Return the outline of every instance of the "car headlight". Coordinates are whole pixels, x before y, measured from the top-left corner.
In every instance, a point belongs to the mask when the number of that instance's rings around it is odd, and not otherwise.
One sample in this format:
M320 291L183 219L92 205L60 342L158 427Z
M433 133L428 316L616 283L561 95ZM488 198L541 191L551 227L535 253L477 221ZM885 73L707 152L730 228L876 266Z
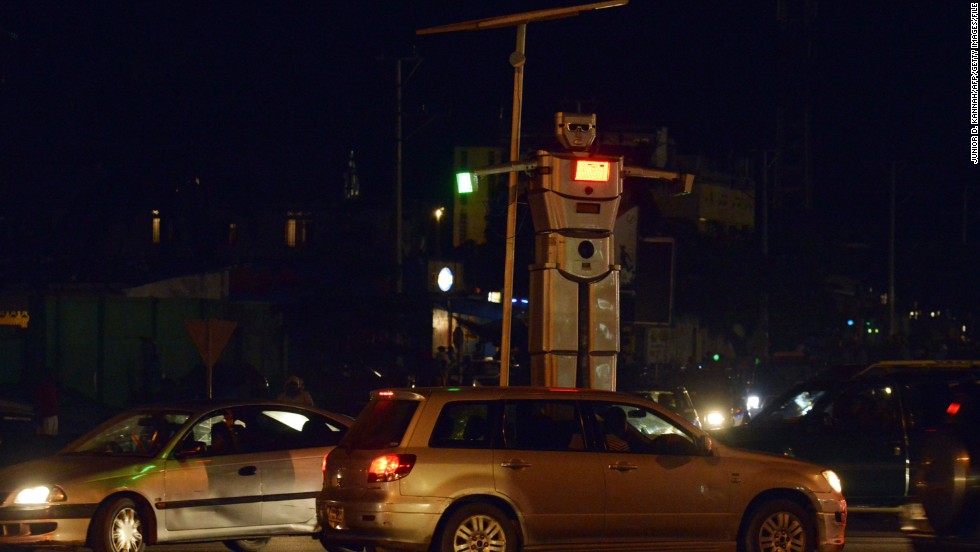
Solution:
M707 427L712 428L718 428L724 425L726 418L724 414L720 411L715 410L707 413L705 420Z
M832 488L835 492L840 493L842 489L841 481L835 472L831 470L825 470L821 472L821 474Z
M56 486L47 486L44 485L22 489L18 492L14 500L14 504L40 504L65 501L67 498L63 490Z
M755 410L759 408L761 403L760 397L757 395L749 395L746 399L746 408L749 410Z

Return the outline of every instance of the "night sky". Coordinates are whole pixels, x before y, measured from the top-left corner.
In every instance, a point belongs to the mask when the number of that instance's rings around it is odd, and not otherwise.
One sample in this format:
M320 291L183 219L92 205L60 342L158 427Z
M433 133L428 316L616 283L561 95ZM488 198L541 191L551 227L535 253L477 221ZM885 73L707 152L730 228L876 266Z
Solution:
M354 149L365 195L390 196L394 180L395 60L403 57L406 200L435 205L449 202L452 183L446 180L453 146L496 144L509 126L513 71L506 59L515 46L514 28L417 36L415 30L478 18L576 4L568 1L131 2L63 2L15 0L0 4L0 194L6 204L31 197L43 204L65 197L66 176L93 164L151 180L166 181L202 176L216 189L239 190L251 198L339 198L348 152ZM811 97L816 208L835 221L835 231L882 232L891 164L897 162L901 231L905 235L961 239L965 185L975 186L967 193L968 241L980 241L978 170L969 160L969 2L819 2L812 32L813 61L805 75ZM632 0L629 5L528 26L524 131L548 133L555 110L597 112L599 126L649 131L667 125L681 152L725 158L775 147L775 106L788 69L779 60L776 2L715 2ZM422 61L409 79L413 55Z

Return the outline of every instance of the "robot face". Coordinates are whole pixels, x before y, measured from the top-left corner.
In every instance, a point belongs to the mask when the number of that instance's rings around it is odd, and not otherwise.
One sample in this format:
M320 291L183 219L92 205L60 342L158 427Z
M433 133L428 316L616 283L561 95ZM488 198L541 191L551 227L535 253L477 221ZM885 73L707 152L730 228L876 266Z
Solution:
M559 112L555 115L556 125L556 136L566 149L579 150L587 149L592 144L596 137L596 114L574 114Z

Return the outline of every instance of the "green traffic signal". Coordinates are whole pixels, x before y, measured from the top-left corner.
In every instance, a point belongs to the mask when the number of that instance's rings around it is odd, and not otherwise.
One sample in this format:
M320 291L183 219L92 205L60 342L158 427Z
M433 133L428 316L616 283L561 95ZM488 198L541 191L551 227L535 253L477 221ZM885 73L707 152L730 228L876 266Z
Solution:
M468 194L474 192L477 187L477 176L468 172L456 173L457 189L458 194Z

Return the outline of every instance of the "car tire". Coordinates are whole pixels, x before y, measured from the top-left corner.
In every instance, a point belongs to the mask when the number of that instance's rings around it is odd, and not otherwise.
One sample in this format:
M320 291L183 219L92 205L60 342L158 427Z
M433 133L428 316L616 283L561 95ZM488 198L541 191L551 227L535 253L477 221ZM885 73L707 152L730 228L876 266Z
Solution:
M439 546L434 552L451 552L459 550L466 550L474 552L514 552L518 550L517 533L513 520L498 507L484 503L473 503L462 506L447 518L439 538Z
M780 499L765 502L753 511L744 532L739 552L773 552L781 550L799 550L805 552L812 552L816 550L816 529L812 518L802 506L790 500Z
M976 457L961 438L950 434L940 434L926 445L923 455L920 499L930 524L937 533L944 535L959 534L969 529L977 514L976 510L978 493L971 475L976 469Z
M93 526L90 544L93 552L145 552L145 542L143 532L146 526L142 511L132 499L121 497L106 503L97 512Z
M258 552L268 545L271 539L268 536L263 538L242 539L222 541L226 547L234 552Z

